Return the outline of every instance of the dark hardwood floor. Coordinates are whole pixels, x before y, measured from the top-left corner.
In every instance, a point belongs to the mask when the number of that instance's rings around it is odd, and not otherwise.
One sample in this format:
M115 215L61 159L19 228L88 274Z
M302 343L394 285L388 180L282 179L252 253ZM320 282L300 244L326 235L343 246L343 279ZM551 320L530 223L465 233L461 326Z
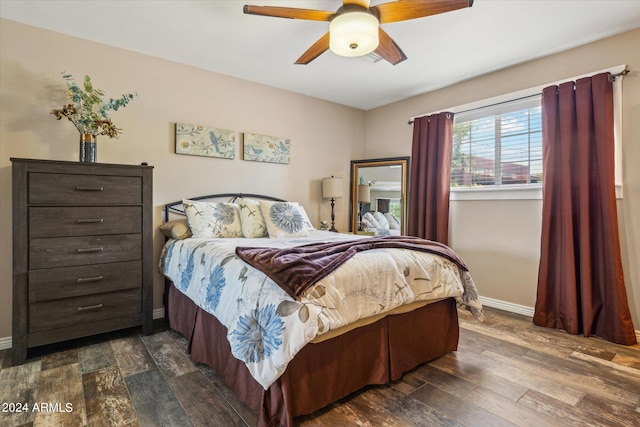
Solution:
M487 308L484 323L475 322L468 313L460 311L461 333L459 349L408 373L400 380L388 385L368 387L316 413L296 420L302 426L640 426L640 346L624 347L600 339L572 336L563 332L535 327L530 318ZM186 340L157 321L154 335L145 336L135 329L45 347L33 353L24 365L11 367L10 350L0 351L0 426L20 426L253 426L256 422L255 414L236 399L220 381L215 372L206 366L192 363L186 353Z

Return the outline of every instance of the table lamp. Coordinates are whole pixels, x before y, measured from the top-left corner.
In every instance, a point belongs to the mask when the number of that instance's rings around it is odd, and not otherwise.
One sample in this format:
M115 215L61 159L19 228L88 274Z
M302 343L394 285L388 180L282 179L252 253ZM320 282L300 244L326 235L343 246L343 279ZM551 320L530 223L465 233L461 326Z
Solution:
M324 199L330 199L331 203L331 227L328 231L337 232L339 231L335 228L335 217L334 208L335 198L343 198L343 194L342 177L337 177L332 176L330 177L322 179L322 195Z
M365 184L359 184L358 187L357 201L359 202L359 217L358 230L362 232L362 207L363 203L370 203L370 186Z

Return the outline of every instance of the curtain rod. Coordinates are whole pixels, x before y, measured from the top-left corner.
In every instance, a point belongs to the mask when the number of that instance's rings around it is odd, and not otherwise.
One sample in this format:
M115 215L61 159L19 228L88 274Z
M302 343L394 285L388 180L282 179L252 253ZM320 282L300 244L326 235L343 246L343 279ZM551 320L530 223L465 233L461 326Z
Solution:
M479 110L496 106L501 105L507 103L519 101L540 96L543 94L541 93L537 93L522 97L499 102L478 107L460 111L454 114L461 114ZM610 74L609 79L611 82L615 81L617 77L625 76L631 72L627 69L625 69L620 72L615 74ZM415 119L412 119L407 122L407 124L413 124ZM422 117L421 115L417 117Z
M531 98L538 97L542 95L541 93L536 93L530 95L518 98L508 100L482 106L469 109L455 112L456 115L466 113L496 106L504 104L523 100ZM408 121L408 124L414 124L414 119ZM423 117L422 115L418 117Z

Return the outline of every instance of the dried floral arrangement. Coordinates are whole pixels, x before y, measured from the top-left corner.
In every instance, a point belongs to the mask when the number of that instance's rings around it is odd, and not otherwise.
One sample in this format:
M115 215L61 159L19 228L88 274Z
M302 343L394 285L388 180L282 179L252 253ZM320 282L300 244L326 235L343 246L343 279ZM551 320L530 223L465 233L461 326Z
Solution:
M75 81L72 75L63 72L62 76L67 83L67 90L65 94L71 103L65 105L60 109L55 109L50 112L59 120L65 117L70 120L81 134L100 135L106 135L112 138L118 138L122 130L116 127L111 120L109 115L112 110L115 111L128 105L138 94L134 93L123 94L120 98L116 99L111 98L105 102L105 93L103 90L94 88L89 75L85 76L82 89Z

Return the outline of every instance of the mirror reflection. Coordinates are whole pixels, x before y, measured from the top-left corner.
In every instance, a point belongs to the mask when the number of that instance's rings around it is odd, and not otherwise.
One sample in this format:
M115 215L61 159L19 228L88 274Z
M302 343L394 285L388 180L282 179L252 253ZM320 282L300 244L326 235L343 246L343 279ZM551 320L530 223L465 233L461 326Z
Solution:
M355 160L351 162L351 231L355 233L380 236L387 235L406 235L407 197L409 157L392 158L364 160Z

